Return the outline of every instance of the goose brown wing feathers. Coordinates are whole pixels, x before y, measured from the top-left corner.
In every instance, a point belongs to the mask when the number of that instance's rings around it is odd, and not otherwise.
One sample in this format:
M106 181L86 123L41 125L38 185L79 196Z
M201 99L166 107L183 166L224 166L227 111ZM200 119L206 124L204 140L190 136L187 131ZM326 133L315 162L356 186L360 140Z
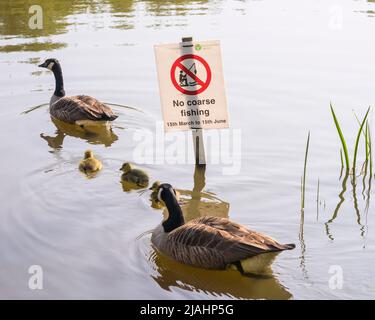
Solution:
M52 116L62 121L72 123L81 120L104 121L111 121L116 119L117 117L114 113L111 108L94 98L89 96L83 95L78 95L80 96L63 97L54 103L51 107L50 111Z
M280 244L274 239L264 234L248 229L241 225L237 223L233 222L228 219L219 217L207 216L194 220L198 222L216 229L225 231L228 234L225 236L230 236L234 240L243 242L250 245L256 246L264 250L269 251L291 249L293 249L288 247L289 245ZM290 246L295 247L291 244Z
M238 261L263 253L291 249L295 246L291 245L281 245L271 238L264 235L247 229L238 224L234 223L227 219L216 217L205 217L193 220L174 230L168 235L167 244L167 251L177 260L186 263L201 267L210 268L224 268L229 264Z

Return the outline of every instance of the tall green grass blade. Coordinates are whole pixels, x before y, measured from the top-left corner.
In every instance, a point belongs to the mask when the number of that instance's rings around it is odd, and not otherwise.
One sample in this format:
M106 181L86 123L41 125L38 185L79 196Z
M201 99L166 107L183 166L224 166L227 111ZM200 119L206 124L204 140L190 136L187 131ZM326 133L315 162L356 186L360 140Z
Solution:
M339 180L341 180L343 173L344 169L344 165L343 154L342 149L340 149L340 154L341 166Z
M346 171L349 171L350 167L348 151L345 139L344 137L338 121L331 103L330 104L331 111L336 128L342 144L342 148L344 153L345 159Z
M372 146L371 133L370 127L368 124L368 133L369 149L369 153L370 169L370 179L372 178L373 168L372 150Z
M364 163L362 170L363 175L362 184L362 192L363 200L365 200L366 183L366 179L369 163L367 159Z
M306 146L304 164L304 169L302 181L302 198L301 209L304 210L305 206L305 193L306 177L308 152L309 148L310 138L310 133L309 131L308 136Z
M340 149L340 153L341 167L344 167L343 156L342 149Z
M301 211L303 211L304 196L303 195L303 176L301 176L301 189L300 187L301 195Z
M368 127L368 121L366 121L365 138L365 148L366 158L366 162L368 161L369 157L369 144Z
M365 146L366 152L366 160L368 160L368 134L367 129L368 125L368 121L366 121L366 131L362 129L362 132L366 142ZM354 114L359 126L361 126L361 122L358 117L356 113L354 113Z
M367 118L370 111L370 107L369 107L364 118L363 119L359 130L357 136L355 144L354 152L353 163L353 173L354 173L356 168L356 164L358 148L360 137L362 131Z

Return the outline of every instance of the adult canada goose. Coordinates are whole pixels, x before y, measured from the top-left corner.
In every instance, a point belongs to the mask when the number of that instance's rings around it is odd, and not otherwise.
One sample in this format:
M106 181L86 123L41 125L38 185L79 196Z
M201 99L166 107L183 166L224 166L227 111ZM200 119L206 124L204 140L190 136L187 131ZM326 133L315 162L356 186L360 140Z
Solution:
M84 155L84 159L82 160L81 161L79 165L79 169L86 174L90 174L89 175L98 171L102 169L102 164L99 160L95 158L92 151L91 150L87 150Z
M47 68L53 72L55 79L55 90L50 101L50 113L52 117L60 120L66 122L80 125L81 126L106 123L114 120L118 117L114 113L111 108L94 98L86 95L70 96L66 97L64 89L62 70L60 63L57 59L48 59L43 63L38 66L40 67Z
M242 270L241 261L260 254L285 250L289 250L295 248L295 244L280 244L273 239L265 235L248 229L225 218L209 216L198 218L185 223L182 211L176 199L174 190L170 184L160 184L158 194L159 200L164 202L168 210L168 218L164 221L153 231L151 240L156 249L162 253L180 262L198 267L210 269L224 269L233 264L237 266L240 271Z
M138 187L145 188L148 186L149 182L149 178L147 174L147 173L142 170L133 168L131 164L129 163L124 163L120 169L123 173L121 177L121 181L127 183L133 184L133 185Z

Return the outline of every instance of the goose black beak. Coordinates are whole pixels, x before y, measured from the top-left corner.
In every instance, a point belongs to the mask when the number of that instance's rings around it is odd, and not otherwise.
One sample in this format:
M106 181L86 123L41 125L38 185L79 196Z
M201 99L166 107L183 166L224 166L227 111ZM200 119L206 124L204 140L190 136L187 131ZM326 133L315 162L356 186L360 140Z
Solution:
M43 63L37 66L40 67L46 68L47 66L46 62Z

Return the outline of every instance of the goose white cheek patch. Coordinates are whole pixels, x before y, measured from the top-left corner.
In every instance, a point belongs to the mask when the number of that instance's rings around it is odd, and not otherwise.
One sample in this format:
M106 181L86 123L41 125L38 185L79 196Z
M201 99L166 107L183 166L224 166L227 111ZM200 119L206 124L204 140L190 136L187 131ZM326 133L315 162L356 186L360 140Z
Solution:
M52 68L54 64L52 61L51 63L48 63L50 64L46 67L51 70L52 70Z

